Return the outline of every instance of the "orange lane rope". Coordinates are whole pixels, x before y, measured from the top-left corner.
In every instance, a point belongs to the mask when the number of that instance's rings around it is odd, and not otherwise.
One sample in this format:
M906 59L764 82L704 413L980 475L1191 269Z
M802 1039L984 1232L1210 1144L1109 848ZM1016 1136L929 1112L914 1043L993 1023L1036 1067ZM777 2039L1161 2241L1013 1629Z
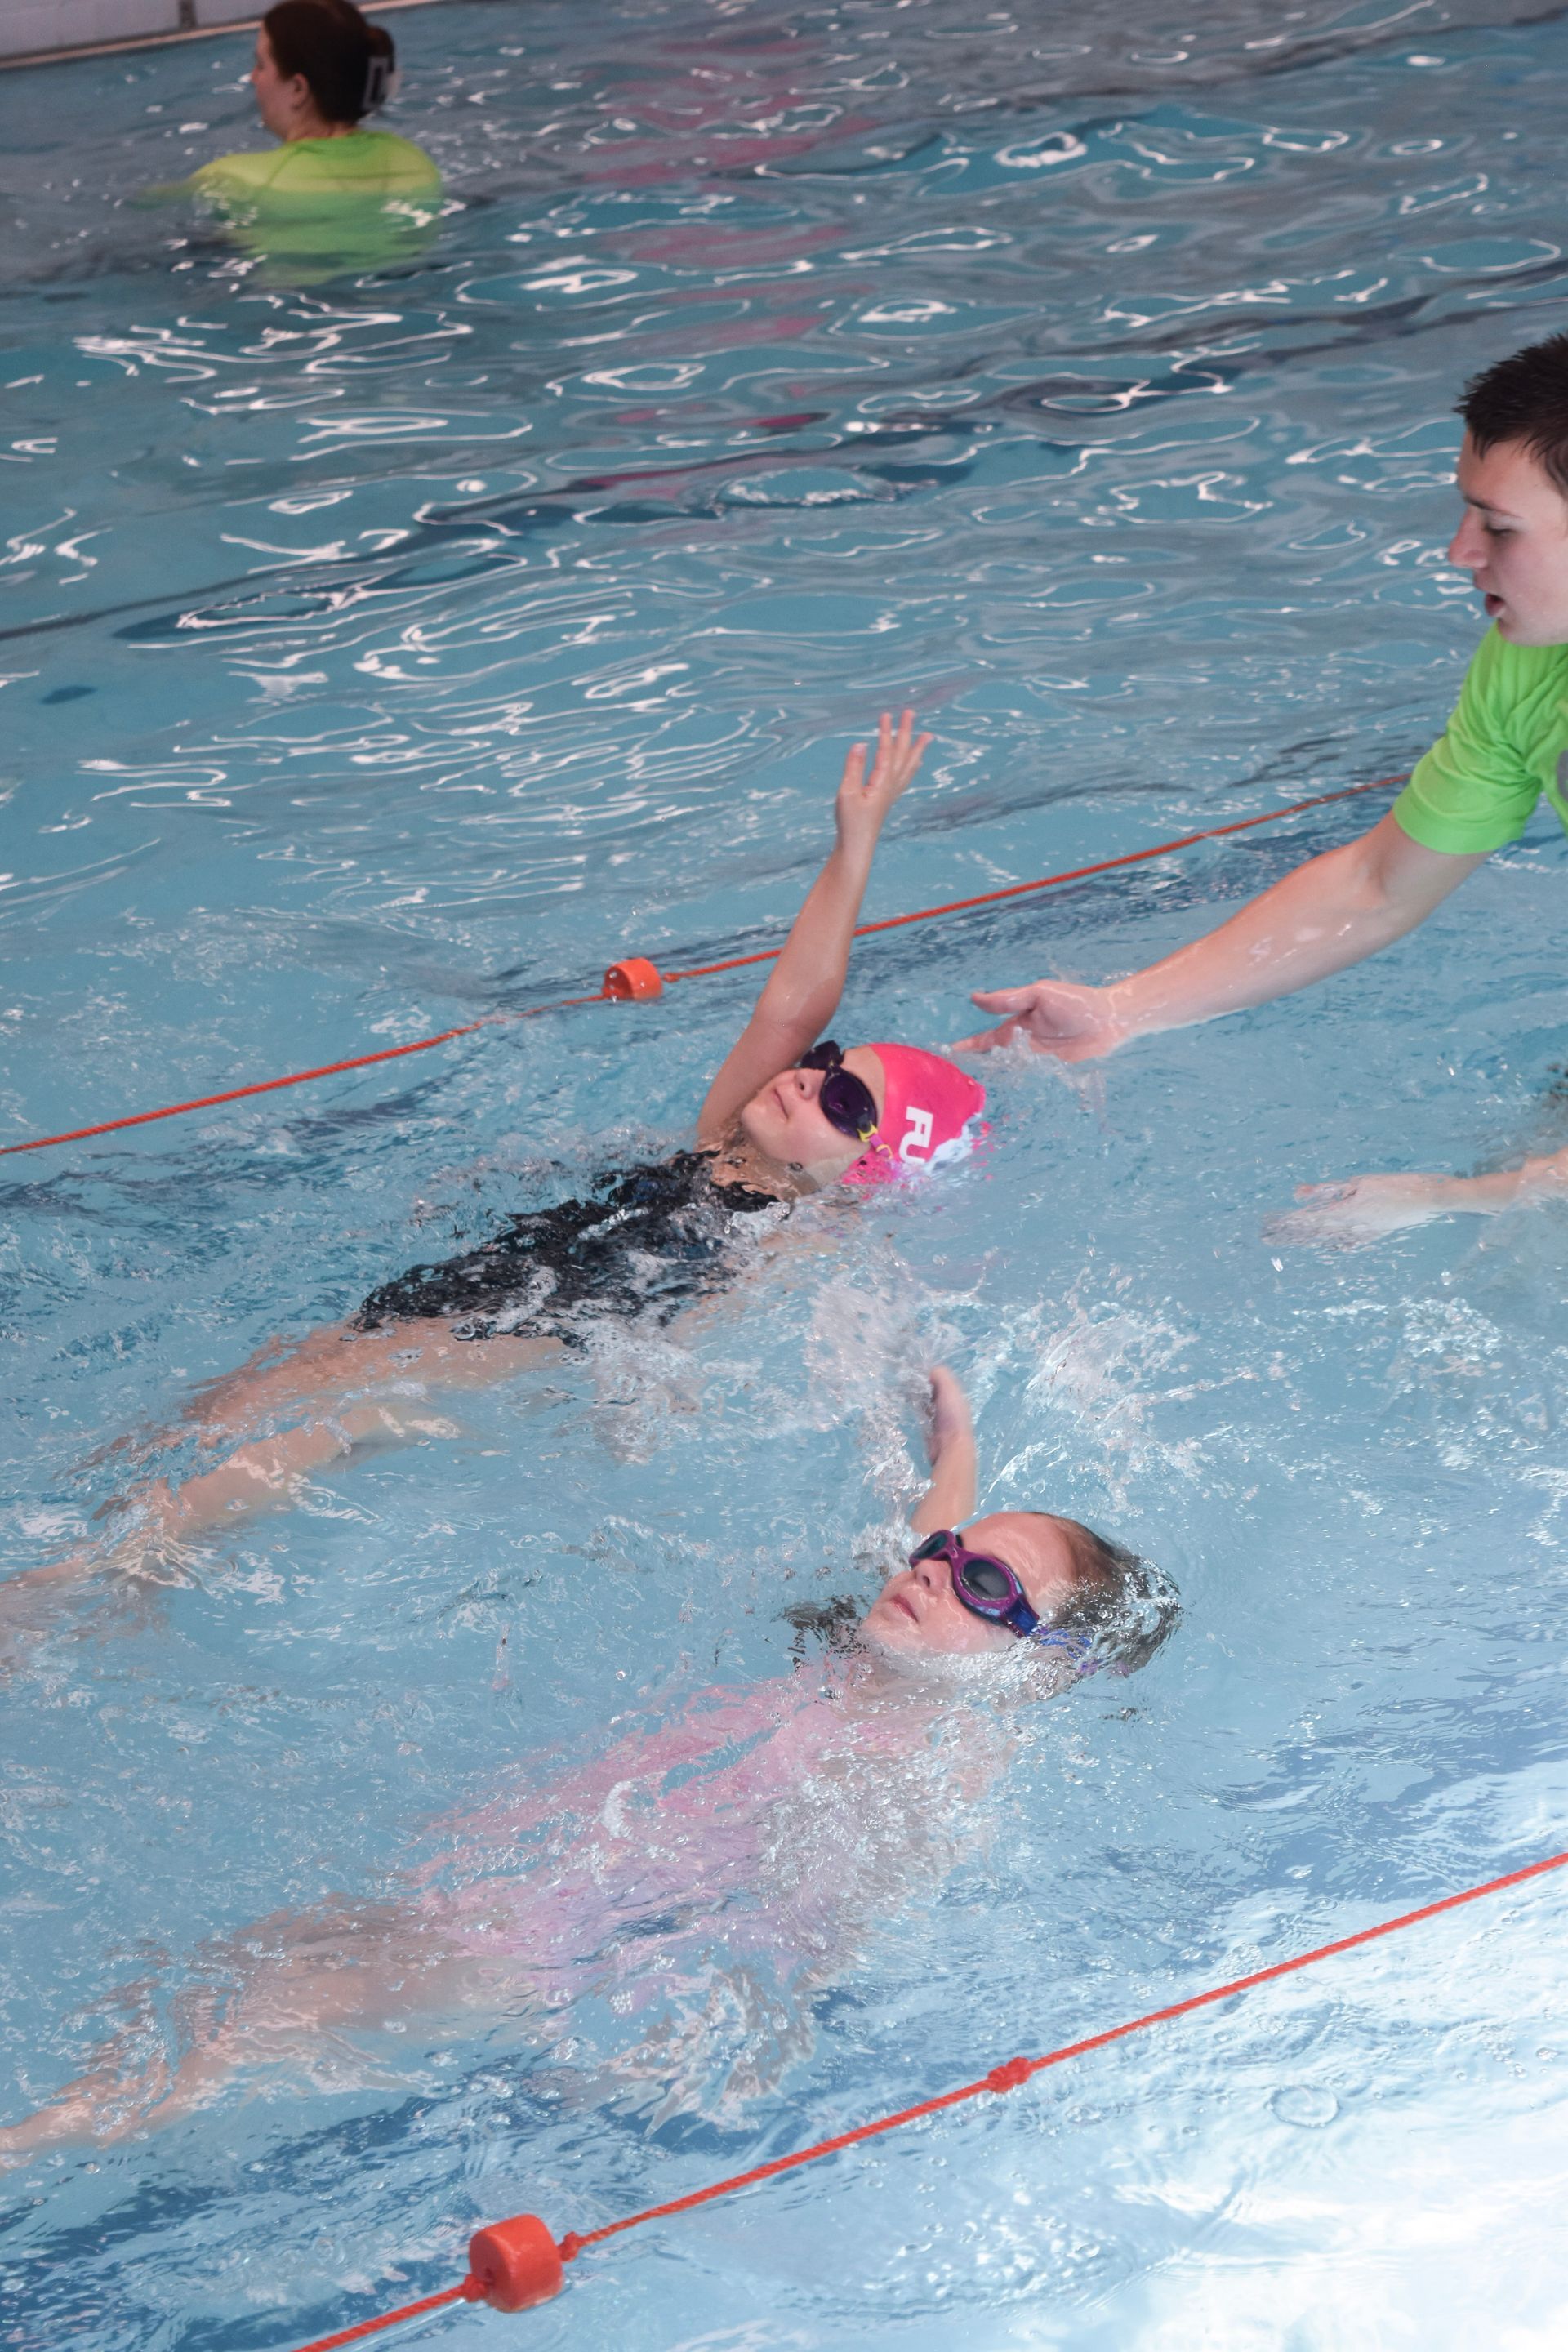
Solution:
M1403 774L1368 781L1258 814L1205 829L1136 851L986 893L861 925L853 935L858 938L938 917L965 911L1156 858L1199 844L1276 822L1341 801L1403 784L1408 778ZM667 983L724 971L775 958L782 950L775 949L660 975Z
M469 2242L469 2273L459 2284L311 2342L299 2352L327 2352L451 2303L485 2301L500 2311L521 2311L551 2298L563 2284L563 2267L585 2249L653 2220L671 2217L985 2094L1005 2095L1043 2071L1163 2022L1170 2021L1497 1893L1568 1866L1568 1852L1562 1852L1040 2055L1009 2059L973 2082L862 2125L672 2200L653 2206L584 2233L571 2232L556 2242L543 2221L532 2214L517 2215L478 2231Z
M662 972L648 960L633 956L609 968L600 990L527 1008L495 1013L408 1043L58 1133L0 1145L0 1157L88 1139L217 1106L426 1051L490 1026L593 1003L656 999L667 985L775 960L783 950L777 947L699 966ZM1404 775L1373 780L1072 869L859 926L853 936L858 938L1010 899L1160 857L1201 843L1274 823L1361 794L1388 789L1405 781Z
M477 2294L469 2294L469 2282L466 2279L462 2284L317 2340L312 2346L304 2347L304 2352L336 2352L336 2348L362 2340L391 2326L402 2323L459 2301L479 2299Z
M409 1043L314 1067L54 1135L0 1146L0 1156L85 1139L237 1100L422 1052L500 1022L603 1001L603 991L517 1012L492 1014Z

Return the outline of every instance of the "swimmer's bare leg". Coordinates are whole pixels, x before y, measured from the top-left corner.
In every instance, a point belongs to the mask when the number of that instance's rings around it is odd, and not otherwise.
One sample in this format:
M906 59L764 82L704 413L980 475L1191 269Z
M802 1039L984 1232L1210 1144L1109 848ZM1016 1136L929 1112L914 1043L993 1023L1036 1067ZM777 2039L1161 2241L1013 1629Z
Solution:
M240 1367L200 1383L181 1409L178 1422L154 1431L116 1440L88 1459L88 1466L121 1454L140 1459L195 1433L203 1444L214 1446L259 1432L269 1423L323 1407L333 1398L399 1380L432 1378L454 1385L472 1385L485 1360L494 1356L497 1378L527 1361L529 1350L553 1343L523 1338L497 1341L455 1339L452 1324L440 1318L420 1318L363 1333L346 1322L320 1327L291 1345L279 1337L268 1341ZM477 1353L479 1365L460 1361Z
M454 1392L488 1387L562 1352L562 1342L544 1336L460 1341L446 1321L429 1318L350 1339L335 1355L324 1345L342 1327L314 1334L303 1364L299 1351L276 1370L295 1376L288 1386L267 1387L268 1373L250 1385L245 1419L263 1418L263 1406L300 1413L300 1426L241 1444L215 1468L176 1485L161 1478L102 1506L99 1517L111 1518L114 1533L52 1562L0 1580L0 1671L16 1663L16 1636L40 1632L47 1622L52 1588L109 1575L162 1580L158 1572L179 1547L215 1527L294 1504L309 1475L368 1446L383 1447L456 1433L452 1424L431 1410L426 1391ZM344 1391L372 1391L345 1404ZM221 1423L211 1431L215 1446L224 1436Z
M261 1346L242 1366L198 1383L181 1410L180 1421L212 1441L254 1427L257 1422L296 1401L336 1386L337 1360L345 1349L352 1355L362 1343L385 1335L356 1334L345 1322L318 1328L292 1344L279 1336Z
M375 2080L374 2063L344 2038L424 2018L434 2033L471 2031L478 2012L504 2013L526 2003L528 1985L455 1950L415 1906L388 1903L262 1920L216 1954L223 1971L237 1970L227 1989L205 1987L176 2002L177 2029L188 2046L180 2058L145 2057L142 2034L133 2026L100 2045L90 2067L35 2114L0 2130L0 2169L47 2148L76 2143L100 2144L178 2119L212 2101L237 2074L284 2068L304 2083L329 2072Z
M113 1576L128 1586L163 1583L180 1546L215 1526L294 1503L308 1475L368 1441L402 1442L420 1434L454 1433L450 1423L372 1406L349 1407L332 1423L312 1423L240 1447L216 1468L176 1486L158 1479L114 1507L132 1522L114 1541L89 1544L62 1558L0 1581L0 1669L16 1664L21 1637L47 1630L56 1588Z
M489 1386L561 1349L561 1342L541 1335L466 1339L457 1337L454 1325L442 1318L407 1319L384 1328L361 1333L345 1323L321 1328L279 1360L265 1349L237 1371L205 1385L191 1400L184 1416L208 1444L253 1432L267 1420L327 1406L336 1397L384 1391L391 1385L461 1389Z
M86 1457L82 1467L90 1468L115 1458L140 1460L180 1443L195 1429L204 1444L216 1444L252 1430L291 1403L353 1382L338 1381L339 1349L383 1335L362 1335L342 1323L318 1328L292 1345L279 1335L268 1341L242 1365L197 1384L174 1423L121 1434ZM358 1360L369 1365L373 1378L376 1360L374 1349Z
M462 1340L445 1321L426 1319L354 1338L338 1357L315 1360L323 1367L314 1386L300 1385L287 1401L295 1410L319 1408L322 1415L285 1433L244 1444L216 1468L174 1486L163 1480L131 1499L157 1532L183 1540L207 1527L253 1511L288 1506L305 1475L368 1444L379 1446L455 1433L451 1423L431 1413L427 1392L476 1390L495 1384L561 1351L562 1342L543 1337ZM362 1392L352 1404L340 1402L345 1390Z
M289 1347L277 1339L259 1349L241 1367L200 1384L182 1409L181 1422L209 1445L251 1433L268 1421L396 1376L404 1358L412 1370L426 1351L420 1339L427 1326L399 1326L372 1332L359 1332L345 1323L321 1327ZM450 1326L436 1326L440 1338L451 1342Z
M174 1486L160 1480L138 1497L136 1548L142 1550L191 1539L211 1527L293 1504L308 1475L365 1446L414 1442L426 1435L456 1435L456 1426L410 1399L380 1404L356 1404L336 1413L330 1421L306 1423L284 1433L241 1445L217 1467Z

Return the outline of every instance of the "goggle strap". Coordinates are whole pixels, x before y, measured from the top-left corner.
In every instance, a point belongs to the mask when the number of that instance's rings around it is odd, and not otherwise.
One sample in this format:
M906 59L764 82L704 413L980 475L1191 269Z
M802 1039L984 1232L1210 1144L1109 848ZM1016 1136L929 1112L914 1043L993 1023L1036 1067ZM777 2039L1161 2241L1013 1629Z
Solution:
M1032 1636L1037 1646L1057 1648L1068 1653L1080 1673L1093 1670L1087 1664L1092 1654L1093 1644L1090 1639L1064 1629L1047 1628L1038 1631Z

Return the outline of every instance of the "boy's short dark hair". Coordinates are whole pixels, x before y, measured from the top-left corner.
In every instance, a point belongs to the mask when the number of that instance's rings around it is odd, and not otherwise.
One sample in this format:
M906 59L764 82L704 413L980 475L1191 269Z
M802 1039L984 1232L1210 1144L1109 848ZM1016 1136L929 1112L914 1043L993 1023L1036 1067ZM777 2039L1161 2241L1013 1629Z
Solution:
M1129 1675L1144 1666L1173 1633L1181 1614L1179 1596L1170 1580L1138 1554L1079 1521L1058 1515L1033 1514L1051 1517L1066 1531L1079 1578L1073 1601L1053 1621L1063 1629L1092 1640L1096 1664Z
M1479 455L1500 444L1516 443L1534 457L1560 491L1568 497L1568 332L1559 332L1511 353L1473 378L1467 385L1457 406Z

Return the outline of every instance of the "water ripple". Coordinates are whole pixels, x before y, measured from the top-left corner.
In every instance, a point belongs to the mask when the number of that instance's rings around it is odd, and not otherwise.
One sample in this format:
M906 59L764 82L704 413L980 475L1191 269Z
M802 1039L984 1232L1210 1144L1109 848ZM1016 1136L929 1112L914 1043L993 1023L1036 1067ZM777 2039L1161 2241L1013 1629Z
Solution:
M943 1L455 0L397 21L406 76L396 120L440 160L451 204L423 253L310 286L136 194L253 136L241 37L1 79L5 935L16 951L0 1010L8 1133L76 1125L591 984L612 956L707 959L778 936L825 840L843 746L884 701L917 700L936 734L878 864L872 917L996 887L1408 764L1443 716L1478 631L1468 584L1447 568L1458 387L1500 349L1565 322L1556 92L1568 21L1505 0L1222 0L1075 15ZM993 1072L997 1166L907 1213L857 1224L826 1211L809 1249L679 1345L586 1351L547 1388L477 1401L462 1436L321 1479L308 1509L199 1553L146 1615L83 1610L16 1684L1 1833L16 1888L0 2030L40 2095L81 2061L77 2010L151 1969L167 2012L210 1988L203 1946L331 1888L379 1889L421 1823L788 1662L780 1588L856 1590L916 1469L891 1403L915 1354L951 1347L973 1380L999 1490L1100 1517L1177 1565L1189 1610L1180 1654L1131 1708L1049 1711L995 1799L988 1843L805 1995L662 1911L643 1921L634 1969L669 2060L585 1985L574 2014L612 2061L632 2050L657 2102L679 2075L695 2108L652 2126L537 2047L387 2053L384 2090L219 2106L97 2174L67 2165L14 2207L20 2344L276 2339L281 2296L307 2332L353 2317L342 2281L408 2260L433 2285L522 2147L550 2214L624 2210L719 2149L771 2148L973 2066L973 2018L950 1997L980 1979L1068 2032L1484 1873L1559 1812L1556 1545L1562 1539L1560 1223L1475 1247L1436 1226L1380 1255L1275 1265L1257 1241L1295 1179L1555 1147L1563 848L1544 827L1398 950L1299 1007L1153 1043L1100 1078ZM931 2139L770 2214L663 2283L609 2265L574 2284L561 2325L647 2351L755 2326L998 2340L1047 2291L1076 2345L1231 2339L1486 2341L1505 2290L1521 2326L1545 2240L1511 2191L1415 2184L1453 2263L1411 2251L1379 2205L1379 2266L1348 2274L1335 2195L1362 2200L1425 2146L1490 2136L1488 2181L1523 2095L1487 1990L1504 1936L1530 2034L1549 2019L1550 1940L1510 1914L1479 1969L1227 2022L1223 2064L1155 2054L1064 2094L1070 2196L1037 2145L1044 2107L974 2126L961 2181ZM559 1194L599 1159L668 1148L744 1002L745 979L515 1025L407 1066L6 1164L0 1309L30 1379L0 1418L13 1496L0 1520L7 1570L69 1545L119 1474L95 1452L126 1428L167 1422L192 1383L286 1331L341 1314L396 1267ZM1095 977L1172 947L1307 851L1346 837L1359 808L957 920L858 957L848 1017L942 1038L965 1025L967 987L1027 970ZM705 2116L703 2019L722 2049L765 2049L767 2086Z

